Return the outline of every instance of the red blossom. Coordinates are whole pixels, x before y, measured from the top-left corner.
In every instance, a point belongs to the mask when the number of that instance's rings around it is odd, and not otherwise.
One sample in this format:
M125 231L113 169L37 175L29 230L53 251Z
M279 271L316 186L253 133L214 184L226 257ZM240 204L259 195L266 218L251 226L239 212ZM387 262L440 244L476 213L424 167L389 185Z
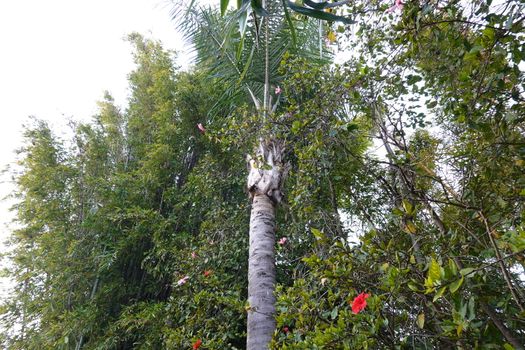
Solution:
M209 277L207 276L211 275L212 271L210 270L205 270L203 273L204 277Z
M289 334L289 328L286 326L284 326L282 330L283 330L283 332L287 334L288 332Z
M353 313L356 314L360 312L365 308L367 304L366 299L371 295L364 293L362 293L355 297L351 304L352 310Z
M201 339L198 339L194 342L196 343L193 343L192 349L194 350L199 349L200 345L201 347L202 341Z

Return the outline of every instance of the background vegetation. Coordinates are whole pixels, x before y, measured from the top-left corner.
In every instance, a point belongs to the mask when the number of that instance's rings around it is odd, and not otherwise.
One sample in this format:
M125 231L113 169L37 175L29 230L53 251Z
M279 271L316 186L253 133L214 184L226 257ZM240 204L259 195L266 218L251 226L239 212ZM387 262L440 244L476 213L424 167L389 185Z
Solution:
M74 137L60 140L45 123L35 118L25 131L25 143L19 153L21 171L15 174L17 227L11 237L13 269L9 273L17 285L12 296L0 309L6 330L0 342L7 349L189 349L200 338L203 349L241 349L245 347L249 203L247 192L245 156L251 151L261 130L278 136L285 144L288 173L284 187L285 198L277 213L277 327L271 347L278 349L522 349L525 339L524 251L525 247L525 109L523 66L525 51L523 1L511 0L505 2L409 1L355 1L331 10L355 23L321 22L323 51L339 37L341 48L352 52L344 64L336 66L307 49L318 42L318 21L296 13L290 15L297 33L296 48L275 40L272 96L277 108L265 121L258 118L248 91L235 85L240 75L255 92L261 67L245 63L257 56L255 16L247 19L248 37L233 33L222 38L218 59L209 60L210 46L198 46L202 31L192 37L200 55L195 69L186 73L173 66L173 55L159 43L136 34L130 36L137 68L128 76L131 94L126 110L118 109L108 94L91 123L72 125ZM198 16L206 15L217 31L238 18L234 12L222 18L208 10L196 10ZM358 314L352 312L352 300L361 293L369 294L366 307ZM293 36L289 25L279 34Z

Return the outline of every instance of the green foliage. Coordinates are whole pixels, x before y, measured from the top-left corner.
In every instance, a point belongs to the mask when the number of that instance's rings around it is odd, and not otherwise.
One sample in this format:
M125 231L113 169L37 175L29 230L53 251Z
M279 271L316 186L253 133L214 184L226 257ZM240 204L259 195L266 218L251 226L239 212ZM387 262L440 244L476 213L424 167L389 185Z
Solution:
M352 222L344 231L354 230L361 236L356 246L326 234L306 260L307 268L299 267L304 277L280 293L278 324L274 348L445 348L452 345L462 348L484 348L508 346L519 348L523 342L523 250L517 249L524 214L523 197L518 194L523 186L522 150L523 142L522 98L511 91L523 91L523 74L517 68L522 56L510 53L523 45L522 22L514 23L515 12L522 6L516 2L503 6L480 2L463 7L455 1L440 5L409 2L377 22L372 3L356 2L349 7L374 12L357 18L361 28L348 44L358 52L346 65L348 81L337 84L354 100L344 105L358 118L365 118L373 126L365 129L351 127L354 133L363 132L377 134L386 156L354 152L354 162L343 162L354 174L347 174L337 210ZM363 312L348 319L348 300L362 292L370 293L374 298ZM290 131L302 135L307 131L298 120ZM368 329L357 328L360 317L368 317ZM330 227L318 221L315 227L329 233ZM338 303L329 303L332 295L338 295ZM311 155L307 159L317 161L319 154ZM315 85L316 79L310 75L307 81ZM342 154L346 148L338 146L337 151ZM432 122L436 127L424 130Z
M390 11L391 1L358 1L345 4L357 23L355 32L330 26L331 32L346 36L355 54L343 66L330 66L309 56L298 56L286 38L294 36L284 13L271 29L276 47L272 55L272 84L282 90L271 95L280 102L264 122L249 103L248 87L260 94L262 71L254 21L248 19L244 34L231 29L240 18L226 12L224 22L216 12L203 11L206 20L194 37L202 56L195 71L179 73L161 44L132 34L137 69L130 75L131 95L127 109L121 111L107 94L93 123L76 125L72 140L60 141L45 123L36 120L27 129L20 159L16 212L19 227L12 234L12 277L17 283L16 293L2 308L2 322L18 326L0 338L7 349L67 349L188 348L199 338L206 349L245 349L246 282L249 204L245 190L244 162L258 136L274 135L285 144L287 163L283 202L277 212L277 244L277 326L272 345L274 349L465 349L520 348L524 342L525 157L523 81L523 6L518 0L496 5L489 2L403 2L403 8ZM296 24L298 44L312 49L307 24L294 14L287 17ZM353 314L351 305L360 293L370 294L362 311ZM217 34L222 46L205 46ZM195 124L202 123L207 130L201 134Z
M131 37L137 69L130 74L131 95L128 108L122 113L107 93L92 124L74 125L72 141L59 141L46 124L37 120L26 131L26 144L20 154L21 173L17 177L19 203L15 207L20 227L13 236L13 260L15 268L10 275L18 285L2 312L3 321L17 326L3 337L4 346L11 349L136 348L148 349L190 347L193 340L200 336L208 348L242 347L244 340L244 303L246 272L246 237L247 225L242 173L219 160L225 157L242 161L243 155L236 150L225 153L218 150L197 128L196 123L207 124L206 113L221 93L205 83L201 72L177 73L169 53L159 44L134 33ZM186 285L178 286L177 281L187 274L191 278Z

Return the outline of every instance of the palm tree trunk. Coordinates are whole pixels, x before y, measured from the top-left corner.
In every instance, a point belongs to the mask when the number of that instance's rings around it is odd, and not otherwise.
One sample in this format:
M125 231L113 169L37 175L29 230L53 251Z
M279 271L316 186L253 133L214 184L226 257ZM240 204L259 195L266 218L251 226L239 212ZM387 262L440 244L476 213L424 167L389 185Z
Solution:
M253 200L250 220L248 282L248 307L247 350L267 350L276 326L275 317L275 298L274 293L275 285L275 208L281 197L281 185L283 173L281 160L282 154L282 149L279 143L274 140L267 141L261 140L256 158L250 158L250 173L248 179L248 187Z
M248 330L247 349L253 350L257 349L266 350L274 332L275 328L275 298L274 294L275 278L274 250L275 240L274 230L275 228L275 205L269 197L263 194L256 194L253 199L250 224L250 238L248 284L248 300L250 307L248 313Z

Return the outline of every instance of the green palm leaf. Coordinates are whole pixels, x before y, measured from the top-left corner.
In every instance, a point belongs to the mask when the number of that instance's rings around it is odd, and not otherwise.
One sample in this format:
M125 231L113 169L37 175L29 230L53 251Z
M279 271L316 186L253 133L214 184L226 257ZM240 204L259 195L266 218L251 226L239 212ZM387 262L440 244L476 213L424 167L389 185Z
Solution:
M209 7L191 8L183 19L174 14L180 29L188 41L193 44L197 59L197 64L208 67L210 79L224 90L223 101L218 101L216 109L209 112L213 114L222 109L230 110L228 106L238 105L251 100L256 105L262 98L265 80L265 45L268 45L268 59L269 69L272 73L269 85L276 86L280 83L281 77L276 73L286 52L293 54L298 54L320 63L326 62L330 55L326 52L323 61L319 56L317 25L314 21L295 20L291 15L284 12L281 4L277 3L269 4L266 9L268 16L268 39L264 31L260 30L261 24L261 18L253 8L253 2L248 6L246 0L241 3L241 10L234 12L228 12L223 16ZM244 25L239 32L237 24L244 21Z

